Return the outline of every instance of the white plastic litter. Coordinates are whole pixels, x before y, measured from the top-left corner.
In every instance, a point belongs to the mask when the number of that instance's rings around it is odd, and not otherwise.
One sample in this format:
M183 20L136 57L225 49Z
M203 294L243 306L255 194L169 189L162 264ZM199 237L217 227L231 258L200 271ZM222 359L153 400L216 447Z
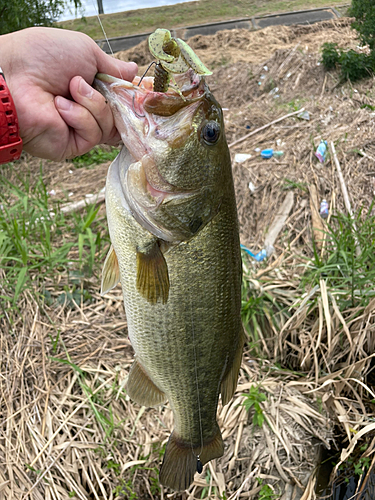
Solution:
M237 163L242 163L251 158L251 154L245 154L237 153L236 155L235 153L234 161Z

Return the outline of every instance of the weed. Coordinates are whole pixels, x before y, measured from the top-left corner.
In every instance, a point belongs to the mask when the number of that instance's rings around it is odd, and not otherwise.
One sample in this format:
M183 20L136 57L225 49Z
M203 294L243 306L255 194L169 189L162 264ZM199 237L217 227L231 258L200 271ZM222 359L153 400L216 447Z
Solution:
M54 300L51 291L44 289L47 275L50 283L61 281L61 276L67 276L68 282L59 301L66 304L90 300L91 296L83 282L84 276L91 276L103 258L105 249L108 245L109 239L106 225L97 220L98 209L94 206L88 206L83 212L63 215L57 208L51 211L49 197L40 172L36 181L31 183L29 177L19 178L17 186L0 176L2 188L0 195L0 271L3 277L0 288L0 318L6 311L8 321L12 321L12 310L17 310L19 298L27 288L41 304L52 305Z
M106 465L107 469L112 470L113 470L116 476L117 476L120 474L121 470L120 464L119 464L115 462L111 459L109 459Z
M375 106L365 103L364 103L362 104L361 104L360 108L363 109L368 109L372 111L375 111Z
M370 457L364 457L356 458L350 455L344 463L340 464L339 469L341 471L345 474L347 474L354 470L355 475L361 476L369 469L370 465ZM361 451L365 451L368 445L366 444L360 448ZM350 479L346 476L345 480L347 483Z
M266 400L266 394L260 391L258 386L252 386L250 389L248 394L243 394L246 398L243 403L243 405L248 412L250 408L254 408L253 425L261 427L265 419L262 408L261 409L260 403Z
M310 288L318 284L321 278L325 279L329 287L336 290L340 296L339 304L341 309L362 305L366 306L373 295L373 284L375 280L375 254L373 250L375 243L375 217L372 204L369 208L367 215L363 215L363 209L359 210L353 219L349 216L340 213L332 217L331 223L327 225L326 244L326 251L322 257L314 245L314 256L301 280L302 287L308 286ZM357 245L360 249L360 254L355 253Z
M209 469L206 469L205 480L207 484L207 486L203 487L200 498L202 499L204 498L208 498L209 490L209 486L211 478L211 474ZM212 495L215 496L216 496L214 491L212 491Z
M294 181L290 179L285 178L284 180L284 184L283 188L286 189L297 189L303 192L308 192L308 188L306 183L302 182Z
M123 496L125 498L129 500L136 500L138 499L138 495L133 490L133 486L131 481L130 480L126 481L124 479L120 478L119 477L120 484L114 488L112 492L115 498Z
M119 153L119 148L112 148L109 150L96 146L88 152L82 155L77 157L72 160L73 164L78 168L86 167L87 168L110 161L113 161Z
M373 56L362 53L358 53L352 49L341 53L340 59L341 75L342 80L346 80L355 81L371 76L373 73Z
M261 478L256 478L258 482L261 487L258 498L258 500L272 500L277 498L278 496L270 486L266 484L263 484L263 479Z
M354 464L354 473L360 476L365 472L367 471L370 465L370 458L368 457L361 457L358 461L358 462Z

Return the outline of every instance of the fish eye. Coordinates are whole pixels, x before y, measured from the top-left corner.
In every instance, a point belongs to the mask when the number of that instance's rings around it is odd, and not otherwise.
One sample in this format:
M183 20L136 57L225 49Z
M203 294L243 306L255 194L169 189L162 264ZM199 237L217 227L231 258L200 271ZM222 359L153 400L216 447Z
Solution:
M212 144L216 143L220 135L220 125L215 121L208 121L203 128L202 133L204 141L209 144Z

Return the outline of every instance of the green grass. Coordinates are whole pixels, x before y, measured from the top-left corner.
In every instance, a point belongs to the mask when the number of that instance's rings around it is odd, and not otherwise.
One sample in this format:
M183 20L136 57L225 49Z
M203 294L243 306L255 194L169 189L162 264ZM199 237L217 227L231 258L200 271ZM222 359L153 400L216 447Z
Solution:
M117 148L104 149L104 148L97 146L88 152L82 155L77 157L72 160L73 164L78 168L86 167L88 168L93 167L96 165L104 163L108 161L113 161L118 154L120 150Z
M342 5L344 2L337 0L292 0L288 1L282 0L215 0L215 9L211 0L200 0L196 2L189 2L175 5L129 11L112 14L105 14L100 17L108 37L112 37L151 32L158 28L166 28L170 29L179 27L231 19L256 16L290 11ZM96 16L62 22L58 24L64 28L83 32L95 39L104 39L103 33Z
M302 288L306 287L311 288L319 283L320 279L325 279L328 287L340 293L339 306L341 310L359 305L366 306L375 293L373 287L375 280L375 216L373 212L374 204L369 207L368 213L364 215L363 210L359 210L353 219L346 215L340 213L334 216L328 226L326 250L323 255L314 247L314 258L309 262L301 282ZM357 256L357 246L361 253Z
M0 296L0 318L6 316L11 321L12 312L18 310L18 299L26 288L38 301L41 305L46 302L50 305L55 301L59 304L90 299L90 293L85 284L85 278L99 272L109 240L105 218L97 219L98 208L92 205L80 212L65 215L56 208L52 209L48 194L40 172L36 180L27 175L20 176L14 183L9 181L9 170L7 177L0 174L0 273L1 277ZM52 297L51 292L46 289L46 283L58 293L58 299ZM16 166L9 165L3 168L16 169ZM54 286L58 281L63 284Z

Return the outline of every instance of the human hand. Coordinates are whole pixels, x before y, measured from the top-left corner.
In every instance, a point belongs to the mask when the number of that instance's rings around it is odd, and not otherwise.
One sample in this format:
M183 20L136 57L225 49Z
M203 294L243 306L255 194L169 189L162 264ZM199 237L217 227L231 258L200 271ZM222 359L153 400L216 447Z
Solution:
M35 156L59 161L81 155L99 143L117 144L121 138L115 127L112 113L103 96L90 86L97 72L106 73L132 82L137 70L137 64L120 61L105 54L90 37L81 33L61 29L36 27L0 36L0 64L4 72L8 86L15 104L20 128L20 134L23 140L24 150Z

